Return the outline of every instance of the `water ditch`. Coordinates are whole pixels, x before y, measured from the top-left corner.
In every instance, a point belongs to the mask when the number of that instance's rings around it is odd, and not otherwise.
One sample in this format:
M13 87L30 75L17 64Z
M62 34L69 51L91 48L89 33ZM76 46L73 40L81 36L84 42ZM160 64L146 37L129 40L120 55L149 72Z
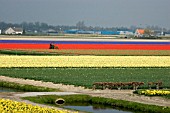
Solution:
M106 107L102 107L102 108L91 105L85 106L75 106L69 105L71 106L64 106L64 108L77 110L82 111L93 113L132 113L134 112L127 111L119 110L112 108Z
M83 105L80 106L79 104L75 105L64 105L61 107L68 109L72 109L80 111L88 112L93 113L133 113L131 112L125 111L116 109L106 106L102 106L98 104L97 106L97 104L93 105L87 105L89 104ZM20 90L10 88L0 87L0 93L3 92L20 92ZM39 91L38 93L40 93Z
M60 107L62 107L68 109L73 109L75 110L88 112L93 113L132 113L132 112L125 110L117 108L114 108L110 106L101 104L97 104L86 102L76 102L68 103L62 98L58 98L57 100L56 98L55 104Z
M123 110L125 109L115 108L108 106L97 104L91 104L84 102L86 103L81 103L77 102L79 103L68 104L64 104L59 107L61 107L67 109L71 109L85 112L92 113L133 113L135 112L127 111L127 109ZM3 92L23 92L23 91L11 88L1 87L0 88L0 93ZM42 92L29 92L25 93L24 94L24 95L28 93L28 96L29 94L30 93L36 93L35 95L39 94L40 96L41 94L42 93L42 96L45 92L44 93ZM52 93L59 93L59 95L62 95L66 93L67 96L67 93L65 92L47 92L51 94Z
M12 88L0 87L0 92L20 92L20 90L14 89ZM23 91L22 90L22 92L23 92Z

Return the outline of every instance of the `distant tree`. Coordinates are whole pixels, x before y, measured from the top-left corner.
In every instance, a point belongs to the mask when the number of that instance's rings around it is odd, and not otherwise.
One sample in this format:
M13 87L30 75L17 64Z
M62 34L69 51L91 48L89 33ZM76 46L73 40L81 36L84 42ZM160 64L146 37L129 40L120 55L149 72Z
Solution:
M40 22L35 22L35 25L38 29L40 26Z
M85 29L86 26L85 25L84 21L79 21L76 25L77 29L81 30Z
M23 28L27 33L27 31L29 32L33 32L35 31L40 32L49 31L47 30L52 29L56 31L61 32L61 30L63 31L72 29L87 30L101 31L103 30L114 31L129 30L134 31L139 27L135 26L131 26L130 28L124 27L110 27L94 26L86 26L84 21L80 21L73 26L63 25L56 25L58 26L51 25L46 24L48 23L33 22L35 23L31 22L22 22L21 24L11 23L7 23L0 21L0 29L3 31L8 28L11 27L19 27ZM170 30L157 26L148 26L150 25L146 26L145 34L149 36L153 35L153 31L152 30L159 32L158 31L170 32Z
M30 30L34 30L35 29L34 25L35 24L31 22L29 23L28 24L28 29Z
M22 26L23 29L27 29L28 25L28 23L27 22L23 22L19 25Z
M27 34L26 33L25 29L23 29L23 35Z
M49 28L48 24L44 23L41 23L40 25L41 29L47 30Z
M147 28L147 29L144 30L144 35L148 37L154 36L155 35L153 30Z

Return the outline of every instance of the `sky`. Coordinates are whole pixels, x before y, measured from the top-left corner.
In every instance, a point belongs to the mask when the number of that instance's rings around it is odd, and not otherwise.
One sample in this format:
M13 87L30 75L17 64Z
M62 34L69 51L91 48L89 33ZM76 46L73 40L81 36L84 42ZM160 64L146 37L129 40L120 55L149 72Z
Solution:
M129 27L133 25L143 27L150 25L158 26L163 27L170 29L170 0L0 0L0 21L13 23L32 22L44 22L50 25L76 25L80 21L84 21L85 25L88 26L111 27L119 27L123 26L125 27Z

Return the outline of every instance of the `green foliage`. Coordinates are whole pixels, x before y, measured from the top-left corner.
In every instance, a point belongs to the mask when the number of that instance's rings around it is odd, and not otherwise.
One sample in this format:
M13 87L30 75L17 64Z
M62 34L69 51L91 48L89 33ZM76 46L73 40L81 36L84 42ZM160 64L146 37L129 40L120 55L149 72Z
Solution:
M51 53L41 52L32 51L28 51L14 50L0 50L0 54L13 55L35 55L39 56L44 55L48 56L55 55L60 55L56 53L55 54Z
M153 105L149 105L133 102L121 100L116 100L108 98L98 97L93 97L86 95L67 95L63 96L51 95L47 95L45 96L29 97L24 97L24 99L25 99L39 103L52 104L54 104L55 100L59 98L61 98L65 100L67 102L64 104L69 105L74 105L71 103L79 102L93 104L100 104L109 106L117 108L126 109L126 110L139 111L147 113L168 113L170 112L170 108L169 107L165 107Z
M170 99L170 95L165 95L167 96L162 96L165 98Z
M34 91L37 92L49 92L54 91L58 91L60 90L45 87L42 87L30 85L26 85L10 82L0 81L0 87L3 87L16 89L21 91L34 92Z
M60 55L96 55L100 56L104 55L109 56L170 56L170 51L166 50L139 50L141 51L137 50L78 50L62 49L64 50L57 48L59 47L55 46L54 49L36 50L37 49L33 50L0 50L0 54L15 55L51 55L55 56Z
M50 104L55 104L55 100L59 98L61 98L65 100L66 101L66 105L67 104L78 102L90 102L91 98L90 96L86 95L75 95L77 96L73 95L65 95L61 96L55 95L46 95L42 96L37 96L36 98L34 97L24 97L24 99L31 100L31 101L43 104L43 103Z
M144 82L145 84L146 85L139 87L142 88L148 88L147 83L150 82L162 81L163 83L163 88L169 88L170 72L170 68L0 68L0 75L18 78L30 79L56 83L60 83L73 85L78 86L83 86L88 88L92 88L92 84L95 82L131 82L135 81L140 82Z

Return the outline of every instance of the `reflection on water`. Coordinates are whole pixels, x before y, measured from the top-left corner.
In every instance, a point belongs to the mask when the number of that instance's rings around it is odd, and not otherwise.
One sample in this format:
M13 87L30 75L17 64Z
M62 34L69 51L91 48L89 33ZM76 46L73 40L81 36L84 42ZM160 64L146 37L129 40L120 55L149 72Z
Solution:
M92 106L64 106L64 108L69 108L77 110L89 112L94 113L133 113L131 112L118 110L111 108L96 108Z
M0 92L19 92L19 90L8 88L0 87Z

